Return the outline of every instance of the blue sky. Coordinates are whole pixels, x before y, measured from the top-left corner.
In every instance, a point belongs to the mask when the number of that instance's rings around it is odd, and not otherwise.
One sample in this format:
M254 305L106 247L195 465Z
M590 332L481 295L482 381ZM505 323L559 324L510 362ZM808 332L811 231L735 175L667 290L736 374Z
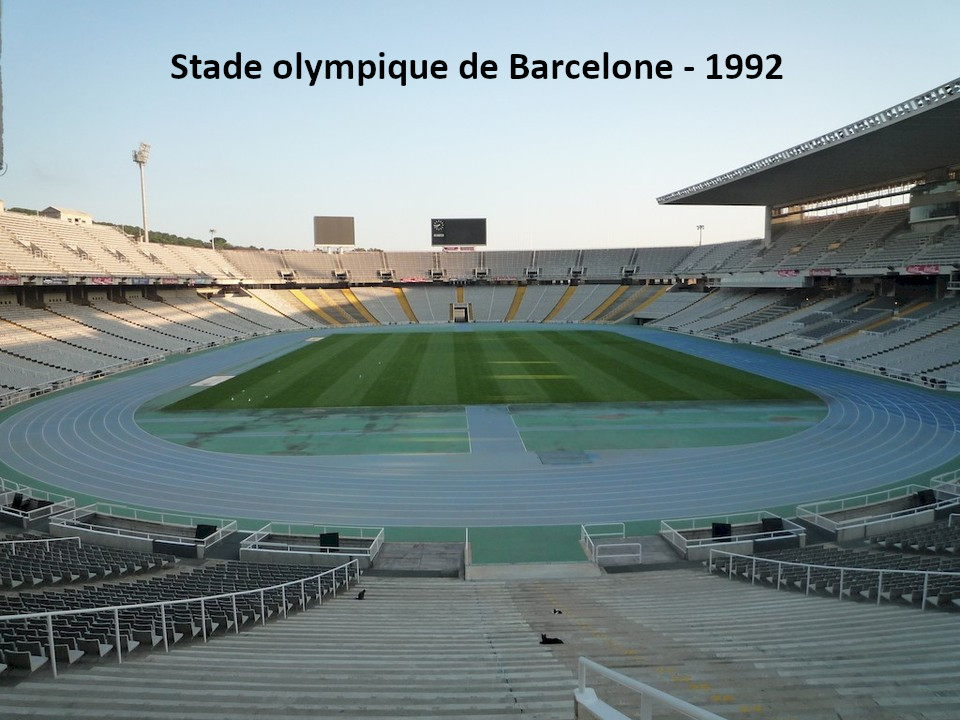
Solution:
M2 7L5 176L0 177L0 196L8 205L40 208L53 204L86 210L96 219L139 224L139 185L131 153L141 140L153 145L146 175L151 228L206 239L210 227L235 244L304 249L312 246L312 215L355 215L358 246L398 250L428 249L430 217L487 217L490 249L696 244L698 224L705 224L704 243L760 236L763 212L758 208L658 207L655 198L831 130L959 76L955 33L960 7L954 0L931 0L913 21L907 6L885 0L832 2L644 2L309 2L70 0L6 0ZM447 79L398 82L303 81L273 79L270 66L299 52L309 59L373 59L445 60L451 68ZM607 51L615 58L660 60L697 67L667 80L510 80L508 59L513 52L540 59L595 59ZM265 65L261 80L175 80L171 58L179 53L224 61L238 52ZM783 80L707 80L707 57L713 53L781 55ZM462 80L456 66L474 51L501 67L495 80Z

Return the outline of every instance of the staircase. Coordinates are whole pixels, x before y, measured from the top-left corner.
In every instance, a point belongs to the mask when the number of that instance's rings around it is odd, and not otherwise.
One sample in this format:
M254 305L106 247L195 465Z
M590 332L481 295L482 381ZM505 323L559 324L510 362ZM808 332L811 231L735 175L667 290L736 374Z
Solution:
M955 681L960 669L960 616L947 613L922 613L903 608L776 592L711 576L702 570L672 570L603 577L600 581L526 582L511 586L511 593L533 629L565 640L554 652L572 669L580 654L724 717L757 720L884 720L960 718L960 690ZM636 706L636 696L617 687L591 681L601 698L620 708ZM555 606L564 614L552 614Z
M4 720L63 718L170 720L233 720L239 718L326 718L337 716L354 719L419 718L453 718L467 720L509 717L571 719L575 677L539 639L524 620L503 582L473 583L444 579L367 578L361 584L367 590L364 601L356 601L356 588L318 607L266 626L163 653L133 653L119 666L110 657L91 665L89 671L64 673L57 681L42 671L13 687L2 687Z

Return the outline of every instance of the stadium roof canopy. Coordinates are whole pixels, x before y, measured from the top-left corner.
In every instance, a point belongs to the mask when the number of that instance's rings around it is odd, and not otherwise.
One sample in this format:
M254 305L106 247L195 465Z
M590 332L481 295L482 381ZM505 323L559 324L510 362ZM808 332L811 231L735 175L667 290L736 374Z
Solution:
M737 169L658 198L659 204L787 206L923 177L927 171L960 165L960 77L943 85L858 121Z

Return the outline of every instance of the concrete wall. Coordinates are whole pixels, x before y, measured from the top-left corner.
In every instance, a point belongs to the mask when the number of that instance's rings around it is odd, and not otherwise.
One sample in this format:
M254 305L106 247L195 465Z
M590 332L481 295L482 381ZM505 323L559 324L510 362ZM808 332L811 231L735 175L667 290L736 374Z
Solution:
M150 553L153 552L153 543L150 539L133 537L99 532L84 528L51 524L49 528L49 534L55 537L68 537L75 536L81 538L82 542L117 548Z
M741 554L753 554L753 541L751 540L736 542L719 542L696 546L688 547L686 559L692 561L704 561L709 559L710 549Z
M304 565L321 569L330 569L341 565L355 558L346 554L329 554L305 552L291 552L279 550L262 550L240 549L240 561L263 563ZM369 558L362 556L357 556L360 570L367 570L371 564Z

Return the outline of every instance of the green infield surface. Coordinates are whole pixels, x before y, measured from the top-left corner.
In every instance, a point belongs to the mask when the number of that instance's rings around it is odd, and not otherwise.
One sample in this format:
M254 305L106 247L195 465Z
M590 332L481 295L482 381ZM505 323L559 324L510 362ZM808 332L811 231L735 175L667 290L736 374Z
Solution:
M802 389L606 331L483 332L418 332L332 335L166 406L168 411L271 408L429 407L458 405L689 401L813 400L815 396Z

